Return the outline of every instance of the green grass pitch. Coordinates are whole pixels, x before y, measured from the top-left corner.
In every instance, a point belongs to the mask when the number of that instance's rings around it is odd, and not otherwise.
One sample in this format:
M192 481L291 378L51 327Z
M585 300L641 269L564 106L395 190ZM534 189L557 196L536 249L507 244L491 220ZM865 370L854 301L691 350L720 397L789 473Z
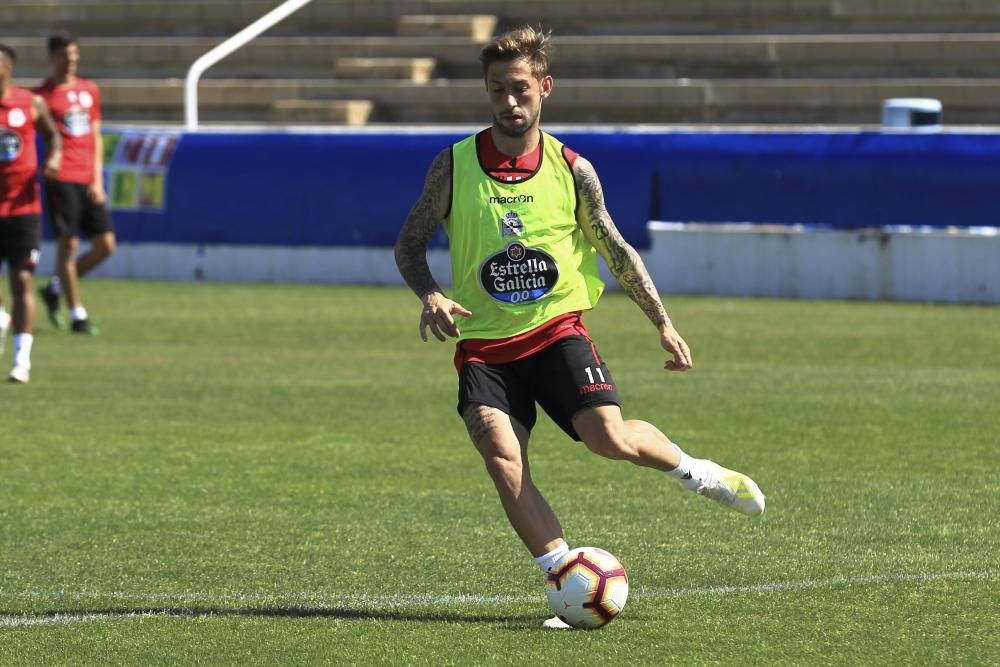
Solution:
M547 615L541 576L512 532L457 415L451 344L421 343L417 335L418 301L402 289L272 285L170 284L95 280L85 284L86 301L103 335L88 339L53 330L42 316L37 327L32 384L0 389L0 664L388 664L442 665L699 664L999 664L1000 642L1000 308L673 297L666 304L693 351L695 370L684 375L665 373L657 336L640 311L621 294L609 294L586 320L621 389L626 416L651 420L694 455L709 457L754 476L768 497L768 512L751 520L684 491L660 473L598 459L542 418L531 446L534 477L557 511L572 544L601 546L620 557L631 575L632 595L621 618L599 632L544 632L537 627Z

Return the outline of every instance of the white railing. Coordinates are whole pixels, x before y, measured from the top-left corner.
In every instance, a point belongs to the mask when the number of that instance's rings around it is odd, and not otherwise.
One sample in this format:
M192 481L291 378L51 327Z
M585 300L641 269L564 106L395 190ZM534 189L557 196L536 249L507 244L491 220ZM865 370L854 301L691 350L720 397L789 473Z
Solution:
M206 70L313 0L287 0L197 59L188 70L185 82L185 122L187 131L198 130L198 81Z

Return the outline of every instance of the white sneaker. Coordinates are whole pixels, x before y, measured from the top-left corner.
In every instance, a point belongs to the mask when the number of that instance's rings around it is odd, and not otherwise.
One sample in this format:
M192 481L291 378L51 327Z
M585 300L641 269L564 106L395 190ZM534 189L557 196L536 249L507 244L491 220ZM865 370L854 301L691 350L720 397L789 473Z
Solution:
M30 366L25 365L15 364L11 370L8 377L8 382L15 383L25 384L29 382L30 376Z
M696 492L744 514L755 516L762 514L765 510L765 498L758 486L751 478L741 473L727 469L707 459L702 459L704 466L698 471L701 473Z
M541 627L544 629L553 630L559 630L574 629L558 617L555 616L543 622Z

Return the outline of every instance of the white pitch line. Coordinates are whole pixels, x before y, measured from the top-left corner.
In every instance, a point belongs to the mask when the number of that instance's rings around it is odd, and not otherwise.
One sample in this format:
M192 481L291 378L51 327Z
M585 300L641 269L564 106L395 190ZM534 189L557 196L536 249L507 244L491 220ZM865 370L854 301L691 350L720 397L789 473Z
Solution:
M898 573L847 578L835 578L819 580L803 580L739 586L725 586L702 588L689 588L643 591L636 591L637 597L673 597L703 595L716 595L779 592L838 586L859 586L913 582L922 583L954 579L993 579L997 572L989 571L966 571L923 574Z
M168 593L91 592L53 591L49 592L0 590L0 599L113 600L141 605L173 604L173 608L100 613L0 614L0 628L58 625L99 621L207 615L255 614L253 609L223 609L221 603L234 603L265 605L280 611L281 606L288 606L290 611L322 611L332 609L366 611L394 611L455 605L520 604L539 602L540 597L535 595L415 594L385 595L353 594L338 596L318 594L277 595L254 593L214 593L196 592ZM868 586L902 583L923 583L961 579L995 579L998 573L992 571L962 571L919 574L904 573L810 580L797 580L739 586L726 586L633 590L632 597L647 599L680 597L772 593L841 586ZM212 603L209 609L184 608L181 603Z
M97 614L93 613L71 614L57 614L50 616L0 616L0 628L9 627L21 627L66 625L90 622L103 622L111 620L117 620L163 616L168 614L154 612L130 612L124 613Z

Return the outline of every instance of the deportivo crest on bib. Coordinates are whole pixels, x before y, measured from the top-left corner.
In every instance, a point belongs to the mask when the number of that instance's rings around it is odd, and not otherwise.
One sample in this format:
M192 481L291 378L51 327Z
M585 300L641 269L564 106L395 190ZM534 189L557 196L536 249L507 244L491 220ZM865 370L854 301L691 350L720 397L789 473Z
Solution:
M18 128L24 126L27 121L27 115L19 108L14 108L9 111L7 121L10 128Z
M483 264L479 272L481 286L491 297L499 302L513 304L534 302L542 298L553 289L558 279L559 273L555 260L548 254L538 249L527 247L518 242L513 242L502 251L491 256Z
M10 131L5 129L0 129L0 162L10 162L16 159L20 155L22 147L22 140L19 134Z
M523 223L516 211L508 211L500 221L502 233L503 236L519 236L523 231Z

